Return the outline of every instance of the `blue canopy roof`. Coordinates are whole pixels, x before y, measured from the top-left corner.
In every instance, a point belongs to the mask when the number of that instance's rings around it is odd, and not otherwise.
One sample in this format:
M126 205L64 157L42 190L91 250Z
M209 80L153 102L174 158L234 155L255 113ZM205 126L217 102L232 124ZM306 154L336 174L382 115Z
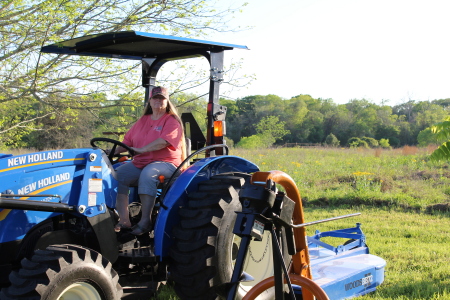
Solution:
M201 56L207 51L217 52L225 50L231 50L235 48L242 49L249 49L245 46L221 43L202 40L163 35L134 31L123 31L86 36L72 39L45 46L41 48L41 52L74 55L105 57L140 60L143 58L162 58L170 60Z

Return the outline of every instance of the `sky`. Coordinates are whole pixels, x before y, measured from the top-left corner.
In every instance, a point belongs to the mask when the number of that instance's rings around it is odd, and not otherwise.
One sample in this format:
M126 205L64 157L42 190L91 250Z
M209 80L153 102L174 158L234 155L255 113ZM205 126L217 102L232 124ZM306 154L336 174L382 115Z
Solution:
M217 33L209 35L208 40L247 46L251 50L239 50L227 51L224 57L228 60L243 59L242 73L256 75L256 80L249 86L232 92L229 96L234 99L247 96L274 94L287 99L300 94L308 94L315 98L331 98L336 103L346 103L352 99L365 99L378 104L396 105L411 100L429 100L450 98L450 0L372 0L220 0L223 5L249 3L229 24L230 28L252 26L249 30L227 33Z

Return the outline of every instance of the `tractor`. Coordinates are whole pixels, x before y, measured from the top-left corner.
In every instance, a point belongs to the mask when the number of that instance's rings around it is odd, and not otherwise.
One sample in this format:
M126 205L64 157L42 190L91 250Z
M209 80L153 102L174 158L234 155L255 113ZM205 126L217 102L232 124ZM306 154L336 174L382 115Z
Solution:
M195 57L206 57L210 66L210 77L206 136L191 113L181 115L190 154L178 169L185 169L178 176L162 180L155 208L153 232L140 236L114 232L118 217L114 207L117 191L116 168L130 162L132 158L114 156L116 146L127 147L119 141L101 137L92 139L90 148L54 150L18 155L0 153L0 299L120 299L123 295L138 292L151 296L161 282L173 282L176 293L182 299L276 299L345 299L371 292L383 281L385 260L370 254L359 222L355 227L307 236L300 195L291 177L280 171L263 172L251 161L230 154L224 138L227 107L219 105L219 87L223 80L224 51L248 48L244 46L133 31L124 31L75 38L42 47L41 52L48 54L102 57L142 62L142 82L147 102L150 90L156 85L156 75L165 62ZM140 206L136 188L130 188L130 218L136 222L139 218ZM331 236L345 239L345 244L333 247L320 239Z

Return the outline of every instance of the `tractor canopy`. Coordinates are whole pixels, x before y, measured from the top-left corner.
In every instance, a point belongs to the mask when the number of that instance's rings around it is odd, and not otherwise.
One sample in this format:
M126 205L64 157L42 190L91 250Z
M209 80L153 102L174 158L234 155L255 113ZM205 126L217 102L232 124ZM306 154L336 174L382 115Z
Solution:
M134 31L122 31L97 34L66 40L42 47L40 52L47 53L101 57L142 61L142 85L145 89L145 103L149 97L149 92L156 84L156 75L164 63L174 60L205 56L210 65L210 79L207 115L208 123L206 145L222 143L214 135L214 121L225 121L226 107L219 105L219 87L223 79L223 59L225 50L242 49L248 49L246 46L207 41Z
M220 52L226 50L231 50L234 48L249 49L245 46L214 42L195 39L185 38L156 34L134 31L126 31L122 32L115 32L92 35L71 39L42 47L40 52L74 55L117 58L122 59L141 60L145 58L156 58L170 60L182 59L192 57L205 56L205 52Z

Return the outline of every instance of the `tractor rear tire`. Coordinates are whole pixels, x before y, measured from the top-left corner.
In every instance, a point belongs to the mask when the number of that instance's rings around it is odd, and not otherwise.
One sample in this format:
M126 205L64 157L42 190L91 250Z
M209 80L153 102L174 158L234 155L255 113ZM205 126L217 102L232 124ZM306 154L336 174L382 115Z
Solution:
M10 274L10 278L11 286L6 289L2 289L0 299L5 300L9 299L54 300L62 299L69 300L95 300L99 299L104 300L119 300L122 296L123 292L122 288L118 282L119 277L112 267L110 262L97 252L77 245L53 245L46 248L46 250L36 250L31 259L23 259L21 263L22 267L19 271L15 271Z
M180 223L173 231L176 241L170 252L173 261L171 265L170 273L175 285L175 290L180 298L184 300L195 299L216 299L218 295L222 298L226 297L227 288L224 284L230 282L232 274L240 239L233 234L233 230L237 211L242 211L238 193L244 183L250 179L250 175L243 173L226 173L213 176L208 180L199 183L198 192L188 193L188 206L180 208ZM270 238L270 234L266 231L262 242L255 241L251 242L243 270L255 278L254 282L241 283L237 293L236 299L241 299L251 287L266 278L273 275L272 251ZM273 291L267 291L260 299L274 299Z

